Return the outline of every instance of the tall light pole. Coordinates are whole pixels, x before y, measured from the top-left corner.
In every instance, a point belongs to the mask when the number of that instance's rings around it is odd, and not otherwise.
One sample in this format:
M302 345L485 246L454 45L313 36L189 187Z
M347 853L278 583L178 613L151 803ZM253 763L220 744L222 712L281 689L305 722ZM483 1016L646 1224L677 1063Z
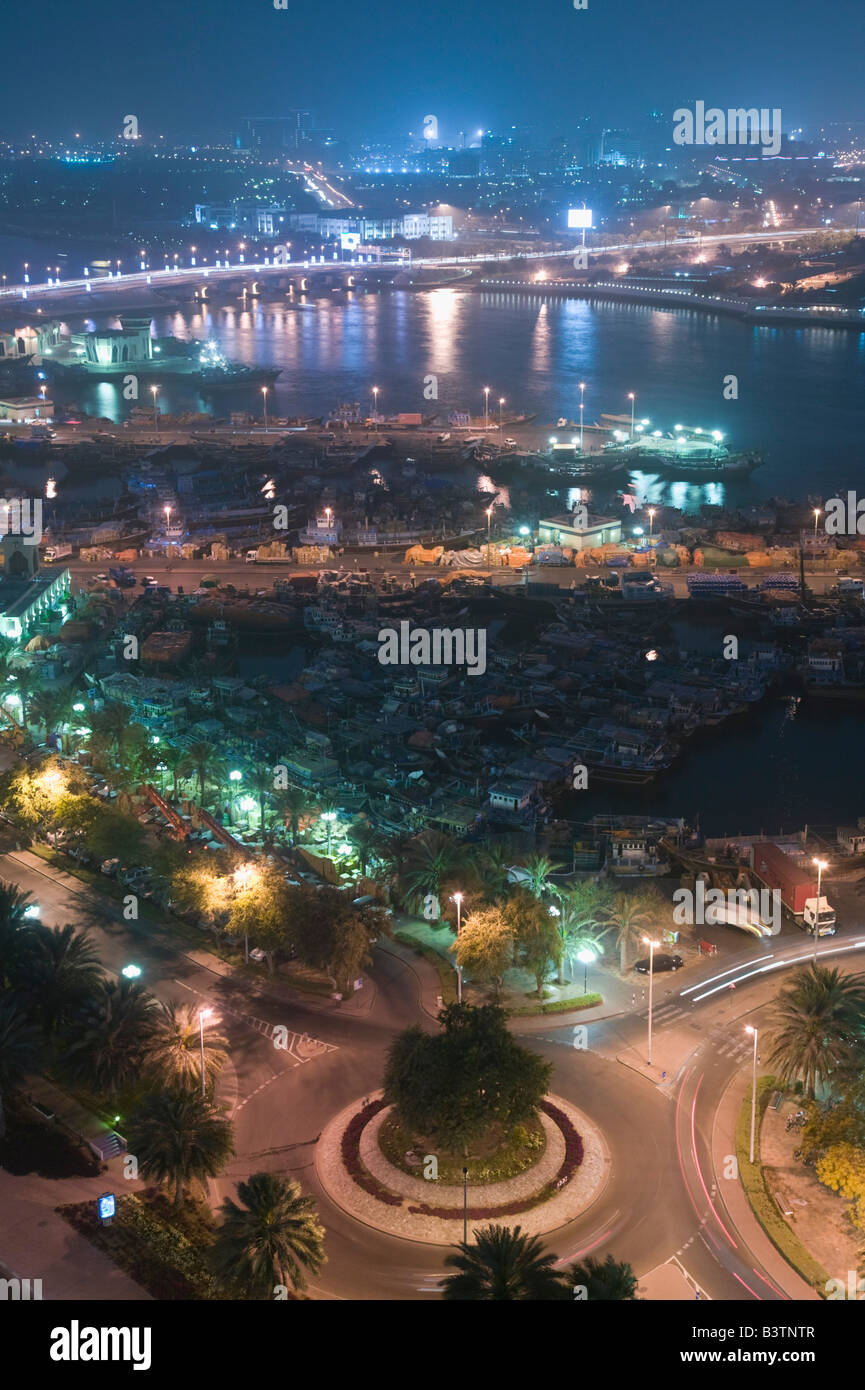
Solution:
M456 903L457 911L457 941L459 938L461 927L461 906L463 899L463 895L460 891L452 895L452 900ZM462 1004L462 976L460 964L457 963L458 1003Z
M327 829L327 854L330 858L331 848L331 841L332 827L333 823L336 819L336 812L332 811L327 811L322 813L321 819L325 822Z
M264 428L266 433L268 429L267 406L267 401L268 387L264 385L261 389L263 398Z
M487 544L487 561L489 564L491 549L491 520L492 506L490 506L486 509L488 537Z
M628 393L628 398L631 402L631 418L630 437L633 441L635 425L635 393Z
M372 387L373 405L373 422L377 422L377 398L379 389L376 385Z
M485 400L484 405L484 424L485 432L488 431L488 411L490 388L485 386L484 391Z
M653 523L655 512L655 508L648 508L648 514L650 522L649 538L651 543L653 532Z
M501 433L502 427L502 408L506 398L500 397L498 401L499 411L499 428Z
M158 422L158 413L157 402L158 388L152 385L151 390L153 398L154 418L154 425L157 432L159 427Z
M652 1029L653 1007L653 965L654 951L660 943L643 936L643 943L650 946L649 991L647 1057L648 1066L652 1066Z
M754 1164L755 1142L756 1101L757 1055L758 1033L757 1028L747 1024L745 1030L753 1035L752 1085L750 1140L749 1159L750 1163Z
M820 513L820 509L815 507L814 512L814 538L816 542L817 537L818 521Z
M580 451L582 454L583 448L583 440L584 400L585 382L579 383L580 397L580 403L579 407L580 415Z
M596 958L593 952L587 948L583 948L578 952L577 959L584 964L584 997L587 993L587 975L588 965L594 963Z
M814 858L813 862L818 869L817 899L816 908L816 915L814 925L814 955L813 959L815 966L817 961L817 945L819 934L819 920L822 873L827 866L827 862L818 858Z
M199 1012L200 1038L201 1089L202 1097L206 1097L206 1076L204 1046L204 1022L205 1018L210 1017L213 1011L209 1008L202 1008Z

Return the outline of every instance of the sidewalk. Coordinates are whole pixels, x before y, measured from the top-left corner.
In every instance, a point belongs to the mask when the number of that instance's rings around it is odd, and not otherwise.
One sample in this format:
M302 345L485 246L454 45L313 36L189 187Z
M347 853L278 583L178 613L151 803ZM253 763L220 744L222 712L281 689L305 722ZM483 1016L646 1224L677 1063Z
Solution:
M742 1069L731 1078L716 1112L711 1141L711 1149L714 1179L736 1228L774 1281L790 1299L797 1301L821 1301L819 1295L787 1262L766 1234L753 1212L747 1197L738 1179L732 1180L724 1177L730 1156L736 1153L736 1126L744 1098L750 1089L750 1072Z
M0 1168L0 1207L4 1215L0 1254L12 1277L42 1279L42 1297L44 1301L73 1300L150 1301L150 1295L56 1213L56 1206L96 1199L105 1192L125 1193L142 1185L125 1181L122 1174L122 1159L114 1159L106 1172L93 1178L44 1179L33 1174L14 1176Z

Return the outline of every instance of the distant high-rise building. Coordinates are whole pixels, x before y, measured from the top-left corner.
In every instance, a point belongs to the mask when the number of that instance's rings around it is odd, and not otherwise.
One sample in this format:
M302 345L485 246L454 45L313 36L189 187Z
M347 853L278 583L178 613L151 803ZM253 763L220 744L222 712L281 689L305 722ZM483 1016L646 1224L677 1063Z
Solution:
M310 140L312 119L309 111L293 110L281 116L247 117L242 118L239 132L235 138L235 147L266 155L275 155L297 151Z

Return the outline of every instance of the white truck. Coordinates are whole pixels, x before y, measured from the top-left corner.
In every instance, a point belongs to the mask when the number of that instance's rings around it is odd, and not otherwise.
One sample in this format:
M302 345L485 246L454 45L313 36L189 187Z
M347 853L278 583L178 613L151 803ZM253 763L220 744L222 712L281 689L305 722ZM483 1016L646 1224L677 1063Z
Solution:
M836 912L825 896L807 898L805 902L803 913L803 924L807 932L814 935L815 929L818 937L835 934L836 924Z
M60 544L46 547L45 554L45 559L46 563L54 563L60 560L70 557L72 554L72 546L67 544Z

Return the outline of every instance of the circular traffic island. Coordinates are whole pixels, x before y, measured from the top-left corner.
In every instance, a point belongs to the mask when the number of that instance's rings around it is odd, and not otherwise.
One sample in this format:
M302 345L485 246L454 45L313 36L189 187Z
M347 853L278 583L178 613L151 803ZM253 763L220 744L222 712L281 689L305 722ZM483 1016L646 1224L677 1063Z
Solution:
M484 1153L461 1156L419 1145L394 1153L406 1131L394 1109L380 1093L361 1105L348 1106L327 1125L316 1148L316 1170L324 1191L336 1204L359 1221L383 1232L431 1244L452 1245L462 1240L465 1202L467 1223L513 1224L516 1217L525 1234L542 1234L558 1228L584 1213L602 1193L610 1174L610 1157L600 1132L587 1116L559 1097L548 1096L541 1102L536 1129L524 1126L532 1139L520 1154L520 1135L511 1132L494 1146L494 1135L487 1139ZM491 1181L500 1163L518 1169L510 1176ZM469 1168L464 1194L462 1167Z

